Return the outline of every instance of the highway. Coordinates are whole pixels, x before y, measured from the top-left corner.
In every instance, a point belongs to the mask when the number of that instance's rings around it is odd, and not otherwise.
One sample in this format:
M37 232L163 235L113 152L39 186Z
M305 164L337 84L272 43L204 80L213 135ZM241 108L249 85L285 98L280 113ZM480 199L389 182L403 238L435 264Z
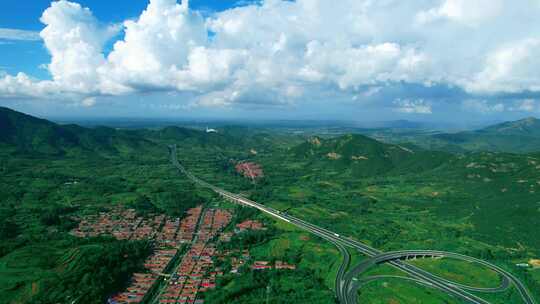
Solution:
M185 169L179 162L177 158L176 145L169 146L172 164L195 183L212 190L221 196L238 204L255 208L266 214L294 225L333 243L344 257L336 279L336 296L341 303L356 304L356 291L360 285L358 282L352 283L354 278L372 265L383 263L387 263L409 275L414 280L422 282L426 285L444 292L467 303L480 304L489 304L489 302L469 292L472 291L485 291L451 282L430 273L400 260L400 258L409 256L442 257L456 258L481 264L499 273L503 279L503 284L496 291L507 289L509 282L517 289L525 304L535 304L533 297L524 285L510 273L491 263L455 253L427 250L390 252L384 253L358 241L342 236L337 233L310 223L243 197L212 185L198 178ZM345 247L352 248L371 258L367 262L361 263L345 275L346 269L350 261L350 255ZM495 291L491 288L486 291Z
M405 272L409 273L409 270L414 270L416 274L420 274L426 278L419 281L416 278L413 280L421 282L425 285L445 291L446 289L439 285L439 283L459 288L465 290L483 292L500 292L505 290L510 287L511 282L516 284L509 273L495 265L479 259L455 253L429 250L411 250L407 251L403 251L389 252L375 256L363 262L356 266L346 275L344 284L346 303L356 303L357 290L360 286L362 282L353 280L373 266L389 262L394 262L402 264L399 268L403 270L401 267L405 267ZM423 258L442 257L462 260L464 261L478 263L492 270L501 276L502 282L500 286L492 288L480 288L467 286L446 280L414 266L402 262L401 259L416 258L418 257ZM476 301L483 303L490 303L482 299L467 295ZM438 284L433 284L434 280Z

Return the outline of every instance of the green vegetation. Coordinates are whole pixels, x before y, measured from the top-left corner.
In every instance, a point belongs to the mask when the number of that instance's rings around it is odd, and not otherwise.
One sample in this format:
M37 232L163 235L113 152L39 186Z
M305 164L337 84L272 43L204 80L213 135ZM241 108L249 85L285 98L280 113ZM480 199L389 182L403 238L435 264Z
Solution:
M264 223L267 230L259 231L246 231L236 235L227 243L221 244L220 248L227 250L234 249L242 251L248 249L251 256L250 261L266 261L273 263L278 260L295 265L297 270L267 270L257 271L244 267L239 274L226 274L218 283L218 288L204 295L207 303L268 303L335 303L334 289L335 276L341 259L337 250L330 244L325 241L300 230L289 224L272 219L249 208L241 207L235 209L235 216L231 226L246 219L255 219ZM321 259L325 259L326 263L320 263ZM224 265L227 271L229 268Z
M190 170L204 172L204 179L233 191L242 191L256 200L342 234L359 240L383 250L416 249L433 249L457 252L489 260L515 273L521 272L512 261L517 258L534 258L539 256L540 241L535 234L536 228L540 223L538 193L540 189L540 154L523 155L502 153L479 153L457 154L429 151L409 146L397 146L379 143L357 134L335 138L312 138L299 146L249 157L254 161L262 164L267 176L255 184L238 188L234 173L212 170L212 165L193 162L187 156L180 158ZM529 274L524 272L523 277L531 291L539 290L539 282L529 278Z
M306 232L290 227L284 227L281 224L277 227L282 227L279 234L268 242L256 247L252 248L251 253L254 259L259 259L272 261L279 260L297 265L302 269L314 271L317 277L323 279L327 289L334 289L336 275L342 259L337 249L331 244ZM322 259L326 263L321 263Z
M142 262L150 252L150 248L148 244L141 242L125 242L117 241L107 238L83 240L72 239L37 245L29 245L13 251L0 258L0 291L2 295L0 303L66 303L75 300L85 303L101 303L106 300L106 296L123 287L127 281L131 273L142 268Z
M393 304L402 303L419 304L430 303L437 304L441 303L450 304L458 304L459 302L452 298L437 290L426 287L417 283L400 279L385 278L368 283L359 292L359 303L380 304Z
M514 153L530 153L540 151L540 120L532 117L520 120L502 123L487 127L479 130L458 132L454 133L444 133L433 131L417 129L409 130L381 129L371 129L359 130L360 133L368 135L386 142L398 143L409 142L428 149L445 151L458 152L474 151L475 152L488 151Z
M493 271L479 264L458 260L444 258L442 259L418 259L410 262L410 263L441 277L456 283L468 286L480 288L492 288L500 286L501 282L501 279L499 275Z
M484 151L515 153L532 153L540 151L540 120L532 117L525 119L497 124L478 130L447 133L435 130L423 129L424 126L414 126L411 128L398 128L350 129L344 128L336 130L337 133L359 133L374 138L383 142L397 144L407 147L412 147L416 146L431 150L444 151L455 153L478 152L486 152Z
M54 303L78 297L93 296L96 303L124 284L126 276L135 270L144 258L146 245L113 241L107 238L80 240L68 235L77 217L102 211L117 205L133 207L141 213L165 213L180 217L185 210L199 203L213 204L217 201L212 193L193 184L171 166L167 157L167 144L178 144L178 159L194 174L209 182L383 250L416 249L433 249L457 252L488 260L516 274L540 298L540 277L535 270L517 268L514 263L540 257L540 240L536 233L540 220L540 153L520 154L486 152L452 153L429 150L408 144L385 144L361 135L350 135L302 140L283 131L234 127L222 128L218 134L177 127L170 127L158 130L121 130L105 128L88 129L75 126L61 126L1 108L0 113L0 269L0 299L6 303ZM238 220L257 217L268 225L269 230L237 237L232 242L251 249L254 258L295 261L299 266L298 271L258 273L245 272L238 277L227 277L220 283L224 288L215 291L215 297L227 303L235 296L245 304L268 297L272 303L303 298L315 303L329 303L333 297L334 277L341 261L337 248L285 223L276 222L248 209L239 209ZM390 280L370 283L362 291L362 298L430 303L428 299L446 300L443 295L410 282ZM489 274L484 281L475 279L483 270L441 263L422 265L449 277L481 285L493 283ZM253 182L235 173L234 166L239 159L253 161L262 165L266 177ZM485 131L521 138L514 132L536 136L531 126L524 124ZM445 151L483 150L489 144L486 137L474 137L485 143L469 147L461 143ZM502 295L486 295L496 303L511 303L516 296L510 292ZM101 271L89 271L81 278L81 273L102 262L115 269L105 276ZM123 260L114 257L126 250L133 250L135 245L139 253ZM393 269L378 267L372 272L393 273ZM91 288L76 287L83 279ZM512 147L517 153L529 150ZM354 262L363 258L353 253ZM78 261L77 267L70 263L71 258Z
M163 212L173 216L181 216L186 209L211 199L213 195L208 191L195 188L191 182L179 175L168 163L165 143L151 142L143 137L133 135L135 131L118 131L101 128L87 129L71 126L60 126L5 109L0 109L0 121L6 128L1 128L0 171L0 191L2 198L0 209L0 303L64 303L77 299L82 303L101 303L113 292L122 289L132 272L139 270L150 249L147 244L115 241L108 238L85 240L75 238L68 233L77 223L77 217L104 211L117 205L123 205L135 208L141 213ZM78 140L71 140L70 129L78 136ZM136 131L143 134L148 131Z
M470 131L451 134L443 134L435 135L432 139L451 145L455 145L470 151L492 151L522 153L534 152L540 150L540 120L532 117L517 121L499 124L475 131Z
M488 301L492 304L497 304L518 303L522 303L523 301L519 294L516 290L515 288L511 288L499 293L483 293L473 292L474 295L475 293L478 297L479 296Z
M247 272L239 276L225 276L218 284L219 287L205 295L205 298L208 303L224 304L229 303L314 303L326 304L334 302L333 292L325 287L322 282L312 271L306 270L299 270L295 271L253 271Z

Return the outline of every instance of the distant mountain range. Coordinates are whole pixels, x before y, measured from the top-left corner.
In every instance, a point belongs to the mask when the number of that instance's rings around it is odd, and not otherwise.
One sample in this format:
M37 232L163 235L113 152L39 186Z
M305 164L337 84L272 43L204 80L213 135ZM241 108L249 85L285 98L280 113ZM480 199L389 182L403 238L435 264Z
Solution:
M469 151L489 151L506 152L523 153L540 151L540 120L532 117L526 119L498 124L474 131L467 131L455 133L445 133L432 135L430 144L436 147L446 145L450 147L454 146Z
M226 127L220 128L220 133L208 133L195 129L172 126L159 129L118 129L107 127L100 127L86 128L74 124L62 125L21 113L4 107L0 107L0 147L4 147L16 153L55 155L73 154L89 152L98 153L103 156L123 154L133 152L143 153L155 149L163 149L164 145L160 146L156 143L175 143L187 146L197 146L205 148L220 149L243 146L247 147L267 145L267 137L271 135L249 133L246 128Z
M484 151L518 153L527 153L540 151L540 120L532 117L521 120L501 123L489 126L476 130L461 131L457 132L439 131L430 128L426 128L424 125L405 122L403 125L398 123L391 127L371 128L349 129L348 133L359 133L387 143L411 143L426 149L453 152Z
M388 121L381 121L361 122L357 122L352 125L358 128L371 129L379 129L384 128L409 130L413 129L436 130L461 130L473 128L478 125L469 125L471 124L462 125L453 123L443 122L427 122L404 120L392 120Z
M241 145L247 147L267 145L271 134L253 133L242 127L221 127L219 133L209 134L203 131L180 127L167 127L156 130L145 129L133 130L124 130L107 127L87 128L72 124L61 125L18 112L4 107L0 107L0 146L6 146L17 152L38 153L53 155L89 151L105 154L112 154L156 148L155 140L167 141L220 149ZM396 121L391 128L351 131L351 133L361 133L395 145L387 145L364 136L340 137L341 143L333 139L323 140L314 136L313 140L320 141L321 147L307 142L295 148L296 156L310 157L310 155L327 155L335 152L339 162L347 162L358 163L362 158L354 160L353 157L370 157L371 152L379 150L369 158L374 161L374 155L387 155L392 159L399 159L408 152L405 144L396 145L398 143L408 142L422 148L449 152L486 151L524 153L540 151L540 120L532 117L516 121L501 123L478 130L453 133L444 133L422 130L422 125L405 121Z

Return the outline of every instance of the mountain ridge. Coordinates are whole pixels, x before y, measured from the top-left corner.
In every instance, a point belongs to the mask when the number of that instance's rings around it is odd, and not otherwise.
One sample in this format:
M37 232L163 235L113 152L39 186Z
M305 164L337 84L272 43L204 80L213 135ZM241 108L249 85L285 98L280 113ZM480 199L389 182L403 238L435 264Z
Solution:
M518 153L527 153L540 151L540 119L533 117L529 117L520 120L504 122L486 127L478 130L457 132L458 133L444 133L432 135L432 139L438 141L437 145L445 144L457 146L469 151L488 151Z
M94 152L98 152L104 154L115 154L122 151L131 151L151 146L151 142L144 136L141 131L123 130L119 130L108 127L85 128L75 124L61 125L52 122L45 119L38 118L4 107L0 107L0 143L15 150L18 153L34 153L50 155L61 155L69 153Z
M293 148L291 152L292 157L305 160L308 167L321 167L327 170L335 170L343 172L349 172L351 176L360 177L379 175L397 171L402 172L416 172L430 168L435 168L450 157L449 153L433 151L428 151L412 145L401 145L384 143L363 135L357 134L348 134L343 136L327 139L322 139L318 137L313 137L301 144Z

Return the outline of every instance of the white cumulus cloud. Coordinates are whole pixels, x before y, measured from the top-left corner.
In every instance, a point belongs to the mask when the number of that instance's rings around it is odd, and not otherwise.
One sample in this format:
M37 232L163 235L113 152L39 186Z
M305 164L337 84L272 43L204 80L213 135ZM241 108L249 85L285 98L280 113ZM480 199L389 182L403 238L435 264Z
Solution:
M58 1L52 3L50 7L44 11L41 20L46 26L40 34L44 41L46 47L51 55L51 62L47 67L53 77L54 82L65 90L84 93L100 92L101 84L97 69L106 63L103 53L103 44L116 33L118 29L112 26L103 26L97 21L88 8L83 8L79 4L66 1Z
M440 6L425 11L421 11L416 15L417 22L424 24L440 20L446 20L458 22L469 26L478 25L485 21L496 17L500 14L503 7L503 0L444 0Z
M503 46L487 55L483 68L471 81L466 84L466 89L475 92L502 92L517 93L525 91L540 91L540 60L540 38L532 38L514 42L508 45Z
M81 105L85 107L90 107L94 106L97 102L97 101L96 97L87 97L81 101Z
M161 91L189 93L191 104L211 106L229 106L238 103L281 105L294 103L299 100L331 100L337 96L344 100L355 100L384 94L385 89L396 84L409 84L428 88L437 85L461 89L473 99L482 100L484 95L531 93L540 94L540 20L540 5L533 0L424 0L409 2L394 0L343 0L339 1L305 0L290 1L267 0L215 13L206 17L201 13L190 9L187 0L150 0L145 10L137 17L118 24L109 24L96 18L90 9L69 0L53 1L43 13L41 20L45 26L40 35L52 59L46 67L52 76L52 80L36 80L23 73L0 76L0 98L25 97L46 98L55 97L73 97L77 100L104 95L119 95ZM431 103L418 97L397 101L397 111L408 113L431 113ZM476 109L488 109L492 106L480 102ZM113 45L108 54L103 47Z
M202 16L196 12L190 12L186 3L180 5L174 0L151 0L148 6L137 19L124 22L125 37L114 44L113 51L109 54L107 64L101 69L102 77L108 80L112 84L120 84L133 89L153 87L158 88L171 88L176 87L175 74L188 63L188 59L193 49L206 44L207 33Z
M540 112L540 102L537 101L533 99L522 99L524 100L519 100L514 102L514 106L509 109L513 111L526 112Z
M506 107L503 103L499 102L491 102L487 100L467 99L462 102L462 108L467 111L472 111L483 114L499 113L504 111Z
M429 103L424 100L420 99L416 100L406 99L396 99L394 102L395 107L394 110L398 112L410 114L432 114L432 107Z

